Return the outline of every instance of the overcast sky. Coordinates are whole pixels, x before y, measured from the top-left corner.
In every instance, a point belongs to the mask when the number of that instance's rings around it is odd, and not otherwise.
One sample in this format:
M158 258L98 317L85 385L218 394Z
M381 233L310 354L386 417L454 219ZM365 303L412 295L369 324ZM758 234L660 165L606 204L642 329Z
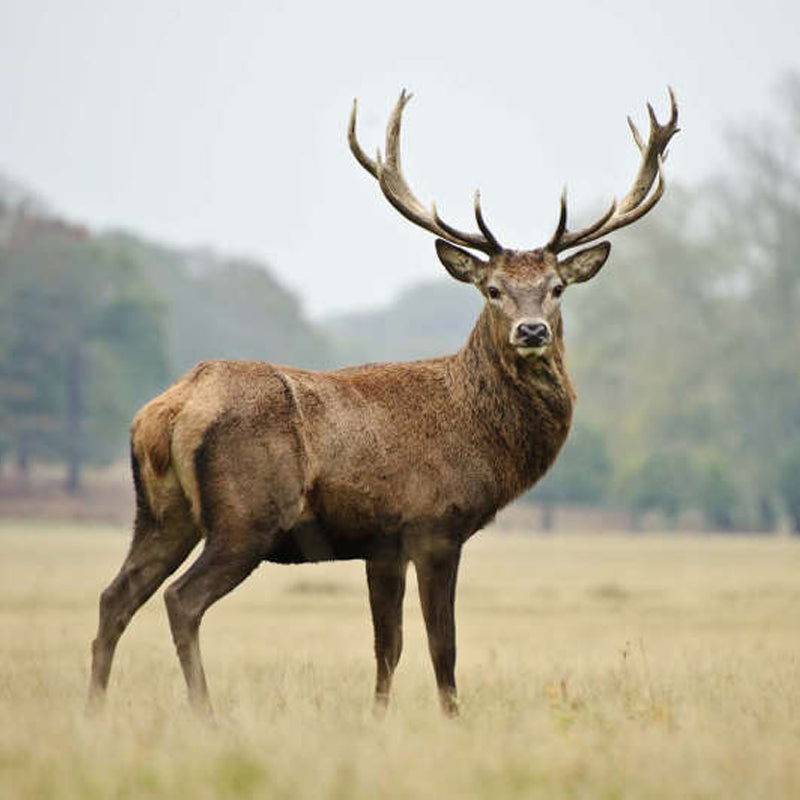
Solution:
M668 83L678 95L683 131L673 142L667 178L689 184L720 164L725 127L769 113L773 88L782 71L800 68L800 4L796 0L631 2L624 0L449 2L406 0L389 6L364 0L328 2L165 0L0 0L0 170L28 184L64 215L97 228L121 227L176 245L209 245L222 252L264 258L314 315L384 303L403 285L440 274L431 236L403 220L384 200L373 180L353 160L346 146L346 124L353 96L359 97L361 142L370 154L381 144L386 118L402 86L416 93L404 117L404 169L423 202L435 201L444 218L462 228L471 225L471 196L480 185L485 215L504 245L530 248L543 244L554 225L560 188L566 182L576 215L625 192L638 163L625 121L629 113L646 128L645 100L666 115Z

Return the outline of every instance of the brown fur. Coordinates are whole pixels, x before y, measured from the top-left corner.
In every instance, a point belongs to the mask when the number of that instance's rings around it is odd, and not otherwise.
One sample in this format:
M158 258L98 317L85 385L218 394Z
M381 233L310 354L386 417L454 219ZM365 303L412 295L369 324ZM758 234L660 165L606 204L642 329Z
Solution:
M384 709L402 646L402 607L407 567L413 561L440 700L445 713L456 714L454 597L462 545L503 507L546 473L567 437L575 398L564 361L560 298L565 285L589 280L605 263L610 246L603 242L558 261L555 253L567 232L564 200L557 234L544 249L520 252L504 250L487 228L476 196L477 235L461 234L422 210L399 172L399 119L409 96L403 92L389 121L386 161L368 159L355 140L355 105L348 134L352 151L397 209L418 225L443 237L436 242L437 255L453 278L473 284L488 300L464 348L454 356L403 364L379 364L321 373L244 361L205 361L144 407L133 421L131 448L138 509L131 548L116 578L101 595L98 634L93 643L90 700L104 697L116 643L135 612L204 537L204 550L190 568L164 592L172 634L193 705L210 708L199 646L199 625L208 607L238 585L263 560L282 563L364 558L375 637L377 709ZM487 262L449 242L458 242L489 255ZM675 122L655 134L663 150ZM633 216L611 219L616 227Z
M383 708L402 645L401 613L407 563L414 561L442 708L455 714L453 601L461 546L503 506L533 484L550 466L567 436L575 396L564 365L562 323L557 304L547 300L549 282L559 279L555 259L537 252L498 254L473 280L484 293L489 280L503 283L507 305L487 304L464 348L454 356L403 364L379 364L320 373L243 361L204 361L138 412L132 424L132 457L139 507L131 549L118 577L102 595L100 628L94 646L91 694L96 699L104 694L116 642L133 614L202 537L206 545L195 565L165 593L172 630L193 703L209 706L197 639L200 620L208 606L244 579L261 560L292 563L357 557L366 561L377 660L376 705ZM509 341L509 330L524 315L536 314L550 323L554 335L545 353L524 358Z
M450 227L414 197L400 171L399 142L401 114L411 95L402 92L387 126L386 159L369 159L356 141L354 103L348 136L352 152L396 209L417 225L437 235L436 253L452 277L473 284L488 300L464 348L454 356L405 364L369 365L323 374L253 362L221 361L203 362L135 415L130 449L138 507L131 548L117 576L101 595L99 627L93 646L90 700L94 704L104 697L116 644L135 612L204 538L202 555L164 593L172 633L193 706L210 709L197 632L206 609L240 583L263 560L285 563L352 558L365 559L377 665L375 708L384 709L402 646L402 606L408 562L414 563L441 706L447 714L456 714L454 597L462 545L506 504L536 482L552 464L567 436L575 397L564 363L560 296L566 285L590 280L605 263L611 246L605 241L557 261L557 253L594 240L647 214L664 191L659 158L677 129L677 107L671 91L671 120L662 127L653 113L646 147L633 129L643 160L633 186L618 206L582 231L568 232L564 195L557 230L545 248L521 252L504 250L485 224L476 194L475 213L480 234L465 234ZM485 262L453 242L487 254ZM660 183L649 200L644 201L657 175Z
M565 195L556 232L544 248L520 252L503 249L487 227L476 194L475 215L480 234L463 233L446 224L414 197L400 170L399 139L402 112L411 95L402 92L387 126L386 158L369 159L356 140L354 103L348 134L351 151L396 209L417 225L437 235L437 255L453 278L473 284L488 300L465 346L453 356L405 364L382 364L318 373L254 362L220 361L203 362L137 413L132 426L131 453L138 508L130 550L117 576L101 595L99 627L93 646L90 701L104 697L116 643L135 612L183 561L202 537L206 540L199 558L164 594L172 633L193 706L210 709L198 638L200 622L208 607L235 587L263 560L282 563L354 558L365 559L377 665L375 704L383 710L402 648L402 607L408 563L413 561L442 710L456 714L454 597L462 545L505 505L535 483L551 465L568 436L575 394L565 368L560 298L566 285L590 280L604 265L611 246L605 241L558 260L556 254L596 240L648 213L664 191L659 159L677 128L677 106L671 91L671 117L661 126L651 109L647 144L632 129L643 160L630 191L598 221L579 231L568 231ZM485 253L487 262L452 243ZM657 189L646 199L657 176Z

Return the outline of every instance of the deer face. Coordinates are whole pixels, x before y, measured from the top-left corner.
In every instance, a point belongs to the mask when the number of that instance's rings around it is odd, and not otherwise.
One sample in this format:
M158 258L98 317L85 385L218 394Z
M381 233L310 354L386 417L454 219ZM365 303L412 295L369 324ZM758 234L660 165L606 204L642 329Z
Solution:
M559 329L561 297L568 284L586 281L595 275L606 261L611 246L606 242L581 251L561 261L547 249L517 252L505 250L492 256L486 261L443 240L436 240L437 255L449 273L460 281L472 283L485 297L495 327L502 339L522 357L531 358L544 356L554 343L555 333Z

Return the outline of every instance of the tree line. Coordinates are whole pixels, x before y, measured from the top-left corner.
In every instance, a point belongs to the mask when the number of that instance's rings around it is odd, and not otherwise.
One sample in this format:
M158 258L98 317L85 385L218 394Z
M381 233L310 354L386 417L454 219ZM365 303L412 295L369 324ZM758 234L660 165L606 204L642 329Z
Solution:
M568 353L580 395L576 427L559 462L531 496L546 506L559 502L601 503L629 510L634 527L645 513L656 511L670 523L689 510L701 514L708 526L722 530L773 530L782 518L800 534L800 154L800 74L787 75L780 85L773 117L734 130L727 139L727 172L691 189L671 187L658 212L633 229L607 269L585 290L569 298L567 311Z
M652 514L669 527L690 514L706 527L722 530L772 530L785 522L800 533L800 143L800 75L789 74L778 88L773 116L732 131L725 141L727 171L693 187L670 186L657 211L620 235L610 263L589 285L569 288L564 303L568 364L579 394L573 431L553 468L525 499L541 507L544 527L552 526L557 506L572 504L625 510L634 529ZM350 361L432 355L454 349L464 341L477 313L476 293L471 288L444 281L407 290L389 310L335 318L329 323Z
M206 251L177 251L120 232L98 235L48 214L40 204L17 197L14 202L0 202L0 463L12 461L24 482L33 462L63 464L66 487L69 492L77 492L85 465L106 463L124 454L130 420L137 408L200 359L218 357L254 358L319 368L334 361L321 335L303 319L298 301L272 278L265 266L251 261L222 259Z
M771 117L734 130L726 139L726 172L695 186L670 187L657 212L621 235L611 263L590 285L570 288L564 303L568 362L579 393L574 429L556 465L527 498L541 507L546 526L561 504L583 504L626 510L634 528L652 513L669 525L692 513L707 527L724 530L772 530L783 523L800 530L800 76L792 73L782 80ZM195 362L208 357L254 358L320 369L367 360L396 360L450 353L464 342L481 303L473 289L447 281L408 288L389 309L340 316L312 326L304 317L298 300L275 281L266 265L221 257L207 251L171 249L122 232L97 235L51 216L14 189L0 206L0 462L13 462L23 476L34 460L64 464L67 487L77 490L84 465L118 458L124 451L129 421L136 408Z

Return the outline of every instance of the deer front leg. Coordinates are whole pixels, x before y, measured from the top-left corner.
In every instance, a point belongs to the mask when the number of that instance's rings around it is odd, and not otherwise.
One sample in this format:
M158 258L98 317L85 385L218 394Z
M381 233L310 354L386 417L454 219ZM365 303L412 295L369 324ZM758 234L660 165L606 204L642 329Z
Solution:
M442 710L448 716L458 716L457 696L454 670L456 657L454 606L457 573L460 555L460 545L447 545L426 553L415 559L421 605L427 632L429 648L433 664Z
M366 569L370 603L374 630L374 646L377 668L374 703L374 707L376 715L382 715L387 708L392 678L402 651L402 607L405 590L407 560L402 556L387 558L379 558L366 561Z

